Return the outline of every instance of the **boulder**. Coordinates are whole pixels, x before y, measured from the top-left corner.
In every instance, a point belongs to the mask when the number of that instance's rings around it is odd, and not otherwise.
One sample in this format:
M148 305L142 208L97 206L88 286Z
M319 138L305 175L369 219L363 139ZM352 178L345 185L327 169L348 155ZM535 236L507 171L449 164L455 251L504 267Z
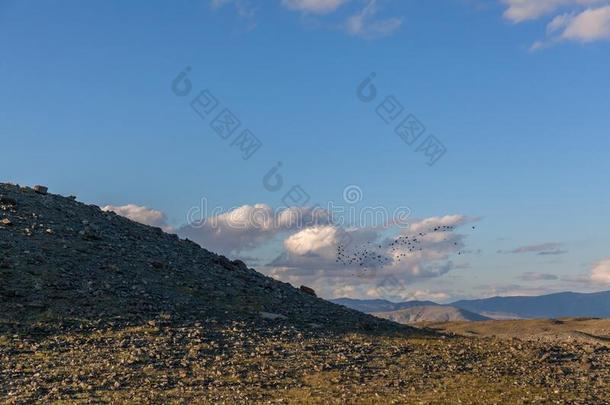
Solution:
M48 188L45 186L39 185L35 185L33 188L33 190L37 193L44 195L46 195L48 191Z
M314 289L311 288L303 285L301 285L299 289L300 291L304 293L315 297L317 296Z

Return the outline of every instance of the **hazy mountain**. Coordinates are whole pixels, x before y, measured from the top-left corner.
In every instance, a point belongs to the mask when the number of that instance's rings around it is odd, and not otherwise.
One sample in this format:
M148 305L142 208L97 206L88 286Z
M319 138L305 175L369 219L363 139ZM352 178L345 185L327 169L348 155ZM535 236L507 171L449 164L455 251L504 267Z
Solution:
M527 297L523 296L505 297L497 297L475 300L464 300L455 302L450 305L473 312L491 314L491 313L512 314L524 318L548 318L571 317L610 317L610 291L592 293L578 293L568 292L539 296Z
M438 304L428 301L409 301L396 303L384 300L361 300L345 298L336 299L331 302L343 305L356 310L369 313L388 312L409 308L425 306L439 306L459 308L492 319L545 318L576 317L599 317L603 318L610 317L610 291L592 293L578 293L568 292L537 296L494 297L490 298L473 300L463 300L444 305Z
M431 301L409 301L397 303L381 299L373 299L363 300L347 298L338 298L338 299L329 300L336 304L342 305L352 309L367 313L380 312L386 312L421 306L437 306L438 304Z
M490 318L469 311L454 307L435 305L433 306L420 306L393 311L385 312L377 312L372 314L381 318L388 319L398 323L407 324L421 322L442 322L465 321L479 321L490 320Z

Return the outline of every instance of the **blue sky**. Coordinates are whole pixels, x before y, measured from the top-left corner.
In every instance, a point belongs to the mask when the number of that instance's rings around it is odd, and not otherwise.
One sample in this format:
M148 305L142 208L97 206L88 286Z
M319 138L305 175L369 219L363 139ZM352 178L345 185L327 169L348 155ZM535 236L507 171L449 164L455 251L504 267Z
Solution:
M139 3L62 1L0 1L0 81L0 132L3 148L0 170L3 181L48 185L53 193L77 195L80 201L118 208L131 204L159 212L123 209L125 215L180 231L232 257L248 257L260 270L296 284L309 283L328 296L450 299L501 294L530 294L564 290L595 291L610 287L610 239L609 137L610 2L599 0L408 1L386 0L282 0L272 1L219 0ZM282 195L295 184L312 197L305 205L342 202L345 188L353 184L362 193L354 209L383 206L390 212L399 207L410 207L412 225L431 218L457 227L447 237L461 244L454 250L430 242L429 253L403 266L392 266L365 280L353 276L349 269L335 269L323 259L339 234L355 230L316 224L311 230L282 226L231 233L203 227L189 232L183 228L189 210L205 198L209 205L230 213L234 208L262 204L273 209L282 206ZM390 95L405 108L401 118L412 113L427 129L421 140L433 133L447 151L432 167L426 155L393 133L398 121L386 125L375 109ZM216 114L228 107L242 123L233 137L225 141L209 126ZM218 110L202 120L189 105L195 96L206 88L219 102ZM247 161L232 142L245 127L263 144ZM365 104L356 95L356 88L373 71L377 99ZM261 179L280 161L284 187L279 191L266 190ZM171 82L188 66L192 89L184 98L174 95ZM274 257L287 251L292 257L269 264ZM390 277L394 282L391 291L378 287ZM320 260L300 261L299 254ZM241 242L237 245L221 239L229 237ZM392 235L391 228L375 237Z

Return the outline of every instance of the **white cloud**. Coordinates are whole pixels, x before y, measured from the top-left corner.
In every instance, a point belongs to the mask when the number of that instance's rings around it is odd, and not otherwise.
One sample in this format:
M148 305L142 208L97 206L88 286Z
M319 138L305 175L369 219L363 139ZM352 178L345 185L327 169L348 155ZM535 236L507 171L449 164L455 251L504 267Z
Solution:
M161 228L167 232L174 232L174 229L168 225L166 216L163 212L152 209L146 207L133 204L127 204L129 205L119 206L107 205L101 208L104 211L110 211L127 218L140 223Z
M313 254L323 255L327 257L335 258L339 231L339 229L329 225L324 226L317 226L305 229L287 238L284 242L285 249L290 253L302 256Z
M610 258L604 259L597 262L592 269L590 277L593 282L604 284L610 284Z
M377 13L377 0L370 0L360 12L349 17L346 23L346 29L349 34L366 38L376 38L389 35L396 31L402 24L402 19L396 17L380 20L375 20L374 18Z
M309 285L319 291L322 296L328 297L351 296L405 299L414 298L413 293L407 286L417 281L439 277L458 267L451 259L464 248L464 235L456 233L453 229L473 220L461 215L450 215L446 216L429 218L411 224L409 228L391 237L384 237L379 231L366 228L351 229L347 230L330 225L320 226L304 229L290 236L284 241L285 253L270 263L263 270L271 276L296 285L302 284ZM338 248L351 240L343 255L344 259L338 261ZM444 296L437 295L436 299L444 299Z
M446 215L441 217L432 217L428 218L412 223L409 228L410 232L420 232L426 230L433 229L437 227L453 227L462 224L467 221L466 217L462 215Z
M515 23L520 23L524 21L537 19L544 16L556 14L551 20L546 26L547 38L534 42L530 49L535 50L543 49L559 42L572 41L584 43L602 40L610 40L610 0L500 0L508 6L504 13L505 18ZM557 14L562 9L562 14Z
M326 14L331 13L338 9L338 8L349 0L282 0L281 3L283 6L289 9L306 13L319 14Z
M508 7L504 13L504 17L509 20L516 23L539 18L543 16L551 14L561 8L570 7L586 6L601 3L608 0L500 0Z
M555 17L547 26L547 38L544 40L536 41L530 49L537 50L548 47L559 42L571 41L584 43L603 40L610 41L610 5L593 9L588 9L579 13L563 14Z
M588 9L575 16L560 16L560 22L555 22L561 27L565 27L563 31L560 35L560 39L584 42L589 42L599 40L610 40L610 5L594 9ZM552 29L557 30L558 26L552 26Z
M305 228L319 224L328 223L329 219L328 213L324 210L320 209L291 207L278 212L265 204L257 204L253 205L245 205L224 213L190 223L179 228L178 235L191 239L207 249L226 254L236 253L255 248L268 241L281 232L301 228Z

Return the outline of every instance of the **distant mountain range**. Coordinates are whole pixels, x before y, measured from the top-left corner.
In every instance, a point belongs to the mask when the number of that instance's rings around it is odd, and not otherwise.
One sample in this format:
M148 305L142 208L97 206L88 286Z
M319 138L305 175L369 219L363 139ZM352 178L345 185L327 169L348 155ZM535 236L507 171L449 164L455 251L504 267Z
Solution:
M455 307L439 305L432 306L419 306L386 312L375 312L371 314L381 318L392 320L398 323L406 324L422 322L443 322L466 321L481 321L492 319L479 314Z
M432 319L420 319L428 314L430 318L460 316L472 318L469 312L484 318L499 319L535 319L569 317L589 317L610 318L610 291L593 293L579 293L567 292L538 296L526 296L496 297L473 300L462 300L443 305L428 301L409 301L397 303L381 299L365 300L342 298L332 300L332 302L366 313L385 313L383 317L408 318L413 316L424 321L436 321ZM417 311L409 311L392 315L387 313L391 312L412 309L417 307L426 307L427 309L416 316ZM445 310L431 310L432 307L438 307L445 308ZM467 313L455 312L456 309L467 311Z
M571 317L596 317L605 318L610 317L610 291L592 293L580 293L566 292L540 296L524 297L495 297L486 299L457 301L449 305L482 314L513 314L521 318L548 318Z
M381 299L362 300L347 298L339 298L337 299L331 300L331 302L366 313L395 311L409 308L425 306L438 306L439 304L429 301L409 301L396 303Z

